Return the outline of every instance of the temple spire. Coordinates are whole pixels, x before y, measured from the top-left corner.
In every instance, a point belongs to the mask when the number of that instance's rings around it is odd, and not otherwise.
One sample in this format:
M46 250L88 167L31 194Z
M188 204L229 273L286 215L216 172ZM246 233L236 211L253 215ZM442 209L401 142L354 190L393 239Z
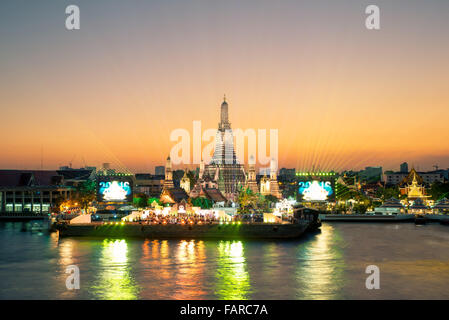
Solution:
M226 129L230 129L230 124L228 118L228 105L226 101L226 96L224 96L224 99L222 104L221 105L221 114L219 126L219 130L221 131L225 131Z

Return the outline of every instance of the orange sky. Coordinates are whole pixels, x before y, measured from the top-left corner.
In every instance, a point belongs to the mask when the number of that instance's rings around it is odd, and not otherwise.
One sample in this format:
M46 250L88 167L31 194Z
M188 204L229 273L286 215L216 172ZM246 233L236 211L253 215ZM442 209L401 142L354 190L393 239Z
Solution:
M396 169L403 160L421 169L431 169L435 163L444 168L449 167L449 131L447 127L449 112L449 73L448 2L430 0L427 6L401 7L408 2L381 2L382 28L379 32L364 29L364 6L348 0L333 8L331 1L301 2L287 1L277 4L268 1L224 4L211 4L203 1L175 2L170 5L159 2L124 4L117 3L107 8L79 0L82 15L81 30L72 32L64 30L64 5L50 2L30 13L11 1L5 1L0 12L0 38L2 45L0 64L1 149L0 168L40 168L42 147L44 169L54 169L73 160L73 167L109 162L116 168L133 171L153 171L153 166L162 164L174 143L169 141L169 133L178 127L192 131L192 120L201 120L203 128L215 128L219 120L219 108L224 92L228 98L232 128L279 129L279 166L308 170L313 168L341 170L376 165Z

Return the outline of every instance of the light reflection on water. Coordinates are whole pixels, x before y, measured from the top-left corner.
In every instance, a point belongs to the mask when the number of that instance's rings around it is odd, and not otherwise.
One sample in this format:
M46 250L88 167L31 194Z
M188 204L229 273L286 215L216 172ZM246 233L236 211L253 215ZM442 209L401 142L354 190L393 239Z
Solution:
M215 293L219 299L228 300L238 300L249 299L250 289L251 290L249 272L248 274L244 252L244 246L242 241L219 241L217 248L218 254L217 258L216 285Z
M211 241L179 240L102 240L71 238L58 239L55 235L21 232L20 224L0 223L0 299L248 299L298 299L395 298L449 298L447 288L449 284L449 230L446 226L428 225L417 228L411 224L392 225L324 224L319 232L294 241ZM366 277L364 269L369 264L378 264L382 272L381 289L374 292L366 290L364 284ZM65 268L73 264L79 266L81 274L81 290L70 290L65 289L66 277Z
M298 260L296 272L297 290L296 294L298 299L340 299L339 293L344 284L344 261L342 253L342 248L343 244L339 235L331 225L323 225L321 229L321 233L299 248L297 256Z
M176 269L174 272L174 284L177 289L172 296L172 299L178 299L182 300L189 299L200 299L205 295L205 291L202 288L205 256L204 251L204 245L203 241L189 240L191 241L181 240L177 246L175 255Z
M126 240L109 240L107 239L103 241L103 246L101 250L101 256L98 262L100 266L101 270L91 289L96 298L104 300L123 300L138 299L138 288L130 273L131 266L128 261L128 245Z
M69 266L74 264L73 255L73 241L66 241L59 243L59 264L65 267Z

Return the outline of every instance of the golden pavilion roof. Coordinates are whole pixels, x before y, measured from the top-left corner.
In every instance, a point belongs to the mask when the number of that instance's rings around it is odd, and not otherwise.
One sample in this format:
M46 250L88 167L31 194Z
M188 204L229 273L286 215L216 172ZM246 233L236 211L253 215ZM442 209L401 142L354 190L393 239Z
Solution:
M417 172L413 167L407 177L404 178L399 185L401 186L410 185L412 184L415 179L418 185L422 185L424 183L423 179Z

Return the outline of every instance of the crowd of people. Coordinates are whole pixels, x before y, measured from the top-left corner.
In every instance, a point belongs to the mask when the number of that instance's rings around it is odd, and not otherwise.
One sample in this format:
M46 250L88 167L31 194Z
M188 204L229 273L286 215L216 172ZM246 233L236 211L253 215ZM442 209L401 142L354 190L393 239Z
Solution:
M255 214L228 216L224 219L225 218L218 218L212 214L205 215L195 214L187 214L169 215L165 215L165 216L151 212L146 216L137 219L133 222L138 222L144 224L202 224L225 223L259 223L263 222L263 215Z
M264 214L240 214L234 215L218 216L212 213L204 215L192 213L179 213L176 215L168 215L158 214L154 212L149 212L139 217L129 218L125 221L136 223L149 225L150 224L179 224L184 225L203 224L226 223L230 224L253 223L264 223ZM282 221L292 223L294 219L289 215L282 215ZM114 221L117 219L122 220L118 217L114 217ZM94 220L101 221L103 220L100 218Z
M177 216L171 215L162 216L164 215L158 215L154 213L151 213L143 219L139 219L138 221L146 224L206 224L219 223L221 219L217 219L214 215L185 214L178 214Z

